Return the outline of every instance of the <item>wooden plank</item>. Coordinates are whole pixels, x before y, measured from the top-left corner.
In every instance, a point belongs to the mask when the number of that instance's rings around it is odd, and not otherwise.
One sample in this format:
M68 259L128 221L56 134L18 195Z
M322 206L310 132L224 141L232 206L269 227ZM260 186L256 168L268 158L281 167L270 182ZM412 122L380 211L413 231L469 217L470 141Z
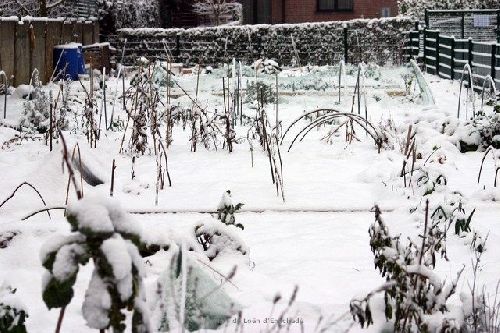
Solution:
M73 28L73 42L80 43L84 44L83 43L83 26L84 26L83 22L79 21L77 22L75 22Z
M13 21L0 21L0 70L4 71L9 79L14 75L15 71L15 33L17 22Z
M93 41L94 27L92 22L85 22L83 26L82 36L83 35L82 41L83 45L88 45L93 44Z
M30 70L31 66L30 61L30 52L29 23L24 22L20 21L16 26L15 43L15 72L14 85L17 86L21 84L29 84L31 75Z
M39 72L39 77L42 82L46 84L46 71L47 71L45 58L46 54L45 50L46 44L46 27L47 23L42 21L35 21L31 23L30 30L30 39L31 57L31 72L36 68Z
M51 79L54 68L54 64L53 53L54 46L61 44L61 38L63 22L59 21L52 21L47 23L47 29L45 50L46 72L46 83Z
M73 42L73 32L74 26L73 22L69 21L65 21L62 26L61 40L61 44L66 44L72 42Z
M98 20L93 22L94 30L93 39L93 43L99 43L100 41L100 28Z

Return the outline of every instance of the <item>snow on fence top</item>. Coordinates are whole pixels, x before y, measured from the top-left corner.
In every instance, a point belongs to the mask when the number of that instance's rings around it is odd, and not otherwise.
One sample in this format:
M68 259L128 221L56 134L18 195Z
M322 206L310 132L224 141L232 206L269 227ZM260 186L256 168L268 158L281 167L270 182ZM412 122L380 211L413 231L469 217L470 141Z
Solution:
M214 27L182 29L154 29L150 28L130 29L120 29L116 40L112 41L115 47L122 48L126 39L126 55L124 62L131 65L140 56L164 60L169 57L175 61L190 64L202 63L206 65L222 63L234 58L250 63L259 58L272 58L283 64L295 63L318 65L333 64L342 59L352 62L375 62L379 64L400 63L403 40L403 32L412 29L416 21L407 17L368 19L358 19L350 21L341 21L293 24L224 26Z
M223 25L215 27L179 28L127 28L119 29L118 32L130 35L136 35L141 36L154 34L157 35L169 35L179 33L205 33L208 31L242 30L247 30L258 31L264 29L280 30L281 29L310 29L323 28L333 26L347 27L357 25L365 26L369 28L375 26L383 25L393 23L409 23L414 24L415 20L410 17L396 17L372 19L356 19L348 21L337 21L311 22L292 24L272 24L236 25Z
M59 17L55 18L43 17L39 17L25 16L20 18L16 16L8 16L4 17L0 17L0 22L63 22L67 21L76 22L95 22L99 20L95 17L82 18L66 17Z

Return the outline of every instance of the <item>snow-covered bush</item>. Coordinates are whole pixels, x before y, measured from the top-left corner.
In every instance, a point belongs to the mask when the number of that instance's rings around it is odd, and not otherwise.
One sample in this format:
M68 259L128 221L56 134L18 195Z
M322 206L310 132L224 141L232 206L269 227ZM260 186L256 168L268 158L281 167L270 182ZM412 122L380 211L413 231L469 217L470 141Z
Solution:
M114 35L118 29L127 28L159 27L160 25L159 1L139 0L141 1L131 0L97 0L99 13L101 33L105 35Z
M494 112L493 114L489 115L480 114L457 129L454 136L456 139L461 152L478 151L485 151L489 146L493 146L495 148L500 149L500 112Z
M282 69L276 61L271 59L259 59L252 64L252 67L255 71L269 75L275 75L281 72L283 70Z
M47 92L42 89L42 84L36 74L33 83L34 88L29 96L30 100L24 102L23 107L23 112L20 118L20 126L29 130L40 133L44 133L48 131L50 126L50 100Z
M446 194L442 203L435 207L431 215L432 223L440 223L443 225L449 225L454 226L455 235L460 235L463 233L471 232L471 222L475 212L474 208L471 212L464 197L460 192L455 191L447 195ZM471 213L467 213L468 210Z
M25 321L28 316L27 312L24 306L19 299L15 294L17 290L9 286L4 284L0 286L0 332L5 333L26 333Z
M99 16L102 32L106 35L116 33L116 30L122 28L147 27L160 27L159 0L139 0L141 1L129 0L95 0L97 13L93 14ZM60 17L75 17L74 1L68 1L50 0L44 1L46 4L46 14L42 13L40 4L43 2L39 0L10 0L0 2L0 16L37 16Z
M244 226L240 223L236 223L234 214L242 208L243 204L239 203L234 206L232 202L231 192L228 190L223 194L220 202L217 208L218 215L218 219L223 223L227 225L234 225L240 229L244 230Z
M466 1L444 0L398 0L399 12L404 15L420 18L420 19L424 18L425 9L455 10L472 9L489 9L498 7L498 3L497 0L472 0Z
M218 26L222 24L240 23L242 19L242 5L238 2L231 0L197 0L193 5L193 12L199 15L208 17L213 25Z
M370 62L364 67L365 71L364 72L364 76L367 78L371 78L375 80L375 81L379 81L382 77L382 74L380 66L372 62Z
M161 87L174 87L174 81L173 75L169 75L168 71L170 71L165 67L165 63L158 62L154 68L153 71L152 77L152 81L156 86Z
M142 258L138 251L139 235L136 226L127 214L114 202L106 198L89 199L85 198L67 207L67 220L71 227L72 234L48 241L41 251L41 259L46 271L43 281L43 299L48 308L65 308L70 302L74 294L73 287L77 277L80 265L86 265L91 259L95 267L81 309L88 326L95 329L107 329L112 327L115 333L125 331L125 316L123 310L133 310L132 319L132 332L150 333L148 310L146 306L144 290L142 284Z
M194 230L195 236L200 244L201 244L206 255L211 261L223 253L239 253L242 255L247 255L248 249L243 240L238 236L237 232L238 228L232 225L226 225L219 222L208 220L196 226Z
M382 218L379 208L375 206L375 221L369 228L371 250L375 257L375 266L387 280L382 286L371 292L363 299L356 298L351 301L350 310L353 317L362 327L373 324L373 318L370 300L376 294L383 292L385 307L383 311L387 321L391 322L395 332L459 332L462 325L460 318L454 318L449 311L447 301L451 295L455 293L458 280L463 270L459 272L456 279L450 282L443 281L434 271L436 263L436 255L442 252L447 232L442 232L439 226L426 218L423 233L417 242L410 239L407 245L403 244L399 236L395 237L391 236L388 228ZM428 206L425 214L428 216Z
M301 90L312 91L325 91L328 89L334 87L331 83L326 81L319 77L303 76L294 81L280 84L280 89L289 89L293 91Z
M276 102L276 94L272 86L260 80L255 81L251 80L247 84L245 100L246 103L252 103L257 105L263 104L263 106Z

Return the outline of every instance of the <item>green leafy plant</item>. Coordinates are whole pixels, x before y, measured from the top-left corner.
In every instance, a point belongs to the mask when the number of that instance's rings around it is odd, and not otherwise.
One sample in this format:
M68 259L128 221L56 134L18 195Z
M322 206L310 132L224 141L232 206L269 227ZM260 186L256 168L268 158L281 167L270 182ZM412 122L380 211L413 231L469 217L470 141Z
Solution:
M228 189L223 195L217 209L217 218L223 223L227 225L233 225L243 230L244 230L244 226L240 223L236 223L234 214L241 210L244 204L240 203L233 205L231 195L231 193Z
M262 104L262 106L268 105L276 102L276 95L271 85L267 84L262 81L249 81L247 85L245 102L250 103L257 101L257 104Z

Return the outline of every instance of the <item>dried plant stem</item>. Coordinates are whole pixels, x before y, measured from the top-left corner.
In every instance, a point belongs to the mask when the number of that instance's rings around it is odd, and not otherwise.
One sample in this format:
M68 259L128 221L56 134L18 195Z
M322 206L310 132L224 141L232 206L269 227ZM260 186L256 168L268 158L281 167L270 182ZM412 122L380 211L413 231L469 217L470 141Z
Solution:
M113 159L111 173L111 179L110 192L110 196L113 197L114 188L115 178L115 170L116 168L115 163L115 159Z
M479 184L483 168L484 163L487 156L491 151L492 153L492 148L490 145L486 151L482 158L482 163L481 161L480 169L478 175L478 184Z
M0 204L0 208L11 199L13 198L18 190L24 186L28 186L29 187L34 191L35 191L41 200L45 207L47 205L44 199L41 194L36 188L35 186L27 182L23 182L15 188L13 192L1 203ZM50 213L47 209L47 213L49 217L49 220L51 217Z
M78 200L82 199L83 197L83 193L81 189L79 187L76 181L75 175L68 155L68 151L66 142L63 134L59 128L59 133L61 140L61 141L63 148L63 162L66 166L68 170L69 174L69 178L74 187Z
M46 212L48 213L49 212L52 210L66 210L67 208L66 206L62 206L60 207L49 207L42 209L40 209L29 214L22 218L21 217L21 221L23 221L27 220L32 217L41 213Z
M61 328L65 313L66 306L63 306L60 311L60 313L58 319L56 328L55 333L60 333Z
M52 151L53 149L53 106L51 101L49 111L49 150Z

